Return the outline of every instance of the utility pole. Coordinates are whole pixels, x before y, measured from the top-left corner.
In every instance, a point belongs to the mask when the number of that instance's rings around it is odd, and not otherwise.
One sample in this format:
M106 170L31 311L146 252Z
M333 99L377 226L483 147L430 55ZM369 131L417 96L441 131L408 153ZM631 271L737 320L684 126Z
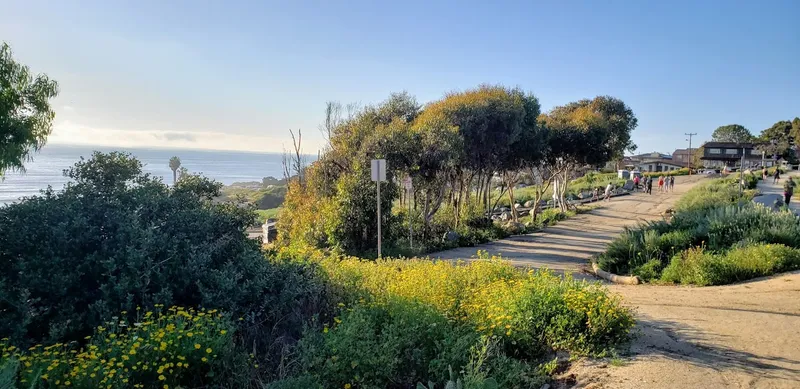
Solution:
M692 151L692 137L698 134L696 133L685 133L686 136L688 136L689 147L688 150L688 163L689 175L691 175L691 171L692 167L691 164L693 156Z

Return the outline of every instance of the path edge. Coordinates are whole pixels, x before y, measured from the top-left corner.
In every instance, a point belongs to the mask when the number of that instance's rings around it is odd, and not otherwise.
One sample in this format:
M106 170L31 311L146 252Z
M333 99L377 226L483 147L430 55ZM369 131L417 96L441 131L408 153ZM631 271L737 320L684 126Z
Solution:
M607 272L599 267L593 260L591 263L592 269L594 274L599 277L616 284L633 285L637 285L642 283L641 279L637 276L622 276Z

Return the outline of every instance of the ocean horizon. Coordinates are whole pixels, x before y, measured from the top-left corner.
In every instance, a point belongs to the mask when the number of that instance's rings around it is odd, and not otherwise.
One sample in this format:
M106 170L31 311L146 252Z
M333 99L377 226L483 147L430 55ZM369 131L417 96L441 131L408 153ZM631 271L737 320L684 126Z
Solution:
M36 195L49 186L59 191L69 180L63 174L63 170L69 168L83 157L88 159L94 151L108 152L113 151L129 152L143 163L143 171L163 180L167 184L172 184L172 172L169 166L169 160L173 155L181 158L181 165L193 173L198 173L227 185L237 182L259 181L268 176L283 178L282 153L262 153L247 151L227 151L159 148L139 148L49 144L33 156L33 160L25 163L26 172L7 172L0 184L0 205L17 201L22 197ZM309 164L317 156L307 156Z

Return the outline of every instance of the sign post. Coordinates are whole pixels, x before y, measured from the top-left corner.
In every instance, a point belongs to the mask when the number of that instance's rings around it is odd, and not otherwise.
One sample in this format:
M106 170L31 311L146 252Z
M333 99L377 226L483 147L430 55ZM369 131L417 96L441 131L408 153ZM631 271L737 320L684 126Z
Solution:
M386 181L386 163L385 159L375 159L371 161L371 180L376 182L377 194L376 200L377 208L377 253L379 259L381 256L381 203L380 192L381 182Z
M413 184L412 180L410 176L406 176L403 181L403 185L407 192L408 205L409 209L408 213L409 227L409 245L413 250L413 228L412 211L412 207L411 198L413 194Z

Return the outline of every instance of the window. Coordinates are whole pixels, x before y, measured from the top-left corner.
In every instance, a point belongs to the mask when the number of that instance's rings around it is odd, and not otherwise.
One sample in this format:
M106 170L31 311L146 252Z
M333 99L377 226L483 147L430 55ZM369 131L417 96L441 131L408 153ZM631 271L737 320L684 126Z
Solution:
M721 154L721 149L717 148L713 148L709 149L709 154Z
M683 155L677 155L677 160L681 161L685 158L684 157Z
M648 171L652 172L653 170L653 165L648 165Z
M726 155L736 155L738 153L738 149L726 149L725 152Z

